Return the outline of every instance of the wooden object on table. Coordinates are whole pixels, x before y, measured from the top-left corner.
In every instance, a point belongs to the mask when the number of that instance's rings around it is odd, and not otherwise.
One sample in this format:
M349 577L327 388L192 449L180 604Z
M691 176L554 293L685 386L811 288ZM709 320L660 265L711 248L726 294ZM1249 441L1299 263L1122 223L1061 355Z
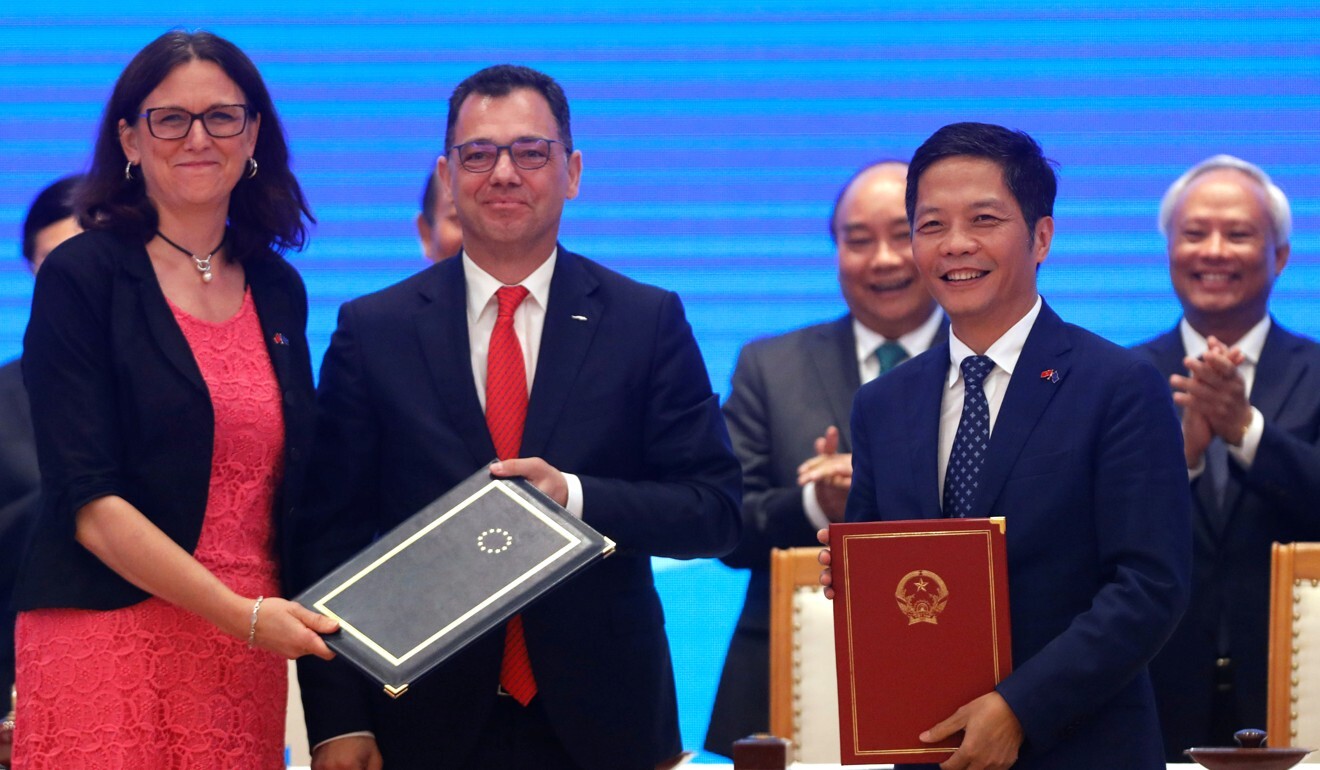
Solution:
M1199 764L1211 770L1287 770L1295 766L1310 753L1309 749L1290 747L1269 748L1265 746L1267 735L1265 731L1254 729L1242 729L1233 734L1238 747L1191 748L1183 752Z
M733 758L734 770L784 770L788 765L788 755L789 741L769 734L756 734L733 742Z

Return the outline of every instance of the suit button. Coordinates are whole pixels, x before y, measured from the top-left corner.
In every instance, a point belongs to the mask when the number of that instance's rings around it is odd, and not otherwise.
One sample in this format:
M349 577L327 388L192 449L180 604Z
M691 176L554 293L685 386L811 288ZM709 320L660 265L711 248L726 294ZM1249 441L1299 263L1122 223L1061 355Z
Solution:
M293 461L300 461L301 457L301 450L297 447L290 449L290 459Z
M294 405L297 401L295 392L292 390L287 390L284 394L284 400L285 404L290 405Z

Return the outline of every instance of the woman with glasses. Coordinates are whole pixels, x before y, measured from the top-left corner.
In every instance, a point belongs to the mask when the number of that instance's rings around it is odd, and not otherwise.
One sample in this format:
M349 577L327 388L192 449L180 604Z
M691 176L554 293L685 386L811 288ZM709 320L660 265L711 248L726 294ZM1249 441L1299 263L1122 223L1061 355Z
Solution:
M51 253L38 276L22 359L42 472L43 503L18 581L16 767L282 768L286 659L308 654L331 657L318 633L334 630L333 622L280 597L279 565L313 430L313 389L305 329L308 303L301 279L279 253L304 245L310 212L289 166L284 133L263 81L251 61L232 44L212 34L174 31L156 39L134 57L116 83L101 124L89 173L73 200L84 232Z

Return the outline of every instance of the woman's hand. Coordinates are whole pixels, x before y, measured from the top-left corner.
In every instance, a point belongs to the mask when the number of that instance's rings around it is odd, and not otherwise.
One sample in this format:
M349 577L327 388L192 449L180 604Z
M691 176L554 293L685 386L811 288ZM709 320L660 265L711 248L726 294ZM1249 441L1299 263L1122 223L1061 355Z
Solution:
M334 657L334 653L329 649L319 634L333 633L339 626L334 620L307 609L295 602L277 597L267 597L262 601L253 626L249 615L249 625L244 629L242 638L247 639L250 633L252 645L274 652L286 658L293 659L309 654L328 660ZM249 605L249 611L255 603L255 598Z

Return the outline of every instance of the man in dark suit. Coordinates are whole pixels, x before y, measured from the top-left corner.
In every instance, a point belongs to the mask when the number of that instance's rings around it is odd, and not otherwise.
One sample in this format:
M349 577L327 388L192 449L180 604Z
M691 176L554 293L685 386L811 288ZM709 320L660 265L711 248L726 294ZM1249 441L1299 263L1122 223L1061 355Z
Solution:
M1284 329L1267 312L1271 288L1289 260L1291 219L1287 197L1258 166L1221 154L1192 167L1169 188L1160 207L1160 228L1167 238L1171 280L1184 312L1176 328L1138 347L1168 379L1180 406L1193 505L1193 584L1188 613L1151 667L1168 761L1185 761L1183 749L1202 745L1233 745L1232 732L1243 727L1264 727L1266 716L1270 543L1320 539L1320 344Z
M858 391L852 418L854 473L846 514L847 521L1001 516L1006 518L1014 670L995 687L917 737L931 742L962 732L961 746L940 767L1102 770L1164 767L1147 664L1171 632L1186 604L1190 567L1189 501L1178 428L1167 387L1153 366L1139 357L1059 318L1037 293L1036 270L1049 254L1053 233L1054 172L1031 137L997 126L964 122L940 129L918 149L910 165L906 197L917 267L951 322L950 339ZM919 697L919 693L873 693L870 697Z
M734 449L744 468L743 535L737 548L722 559L728 566L750 570L746 599L729 647L705 743L707 750L730 756L733 741L768 729L769 550L816 544L815 531L833 521L841 521L851 472L848 418L856 388L948 335L941 313L916 273L904 203L906 163L887 160L864 167L851 178L837 196L828 229L837 249L839 283L849 312L841 318L750 343L741 352L732 379L732 389L723 409Z
M15 617L9 606L19 560L29 527L39 508L40 477L27 394L23 383L19 360L0 365L0 684L4 698L0 704L0 713L7 712L15 665L13 640ZM69 197L79 177L71 176L58 180L41 191L29 207L23 226L22 254L35 275L48 253L65 240L81 231L74 217ZM0 754L0 764L9 758Z
M503 65L480 71L459 85L450 100L446 148L437 170L453 195L464 235L463 256L440 262L399 284L344 305L322 369L319 400L321 414L299 579L307 583L498 456L490 471L497 476L522 476L619 545L616 553L537 602L501 631L481 638L394 701L338 664L303 666L300 676L315 768L435 768L580 768L584 770L647 770L680 751L675 689L663 615L650 570L653 554L681 558L719 556L734 547L739 533L740 473L696 342L675 294L632 281L556 244L562 208L576 194L583 162L572 146L567 99L553 79L527 68ZM516 395L526 416L513 430L504 418L518 410Z

